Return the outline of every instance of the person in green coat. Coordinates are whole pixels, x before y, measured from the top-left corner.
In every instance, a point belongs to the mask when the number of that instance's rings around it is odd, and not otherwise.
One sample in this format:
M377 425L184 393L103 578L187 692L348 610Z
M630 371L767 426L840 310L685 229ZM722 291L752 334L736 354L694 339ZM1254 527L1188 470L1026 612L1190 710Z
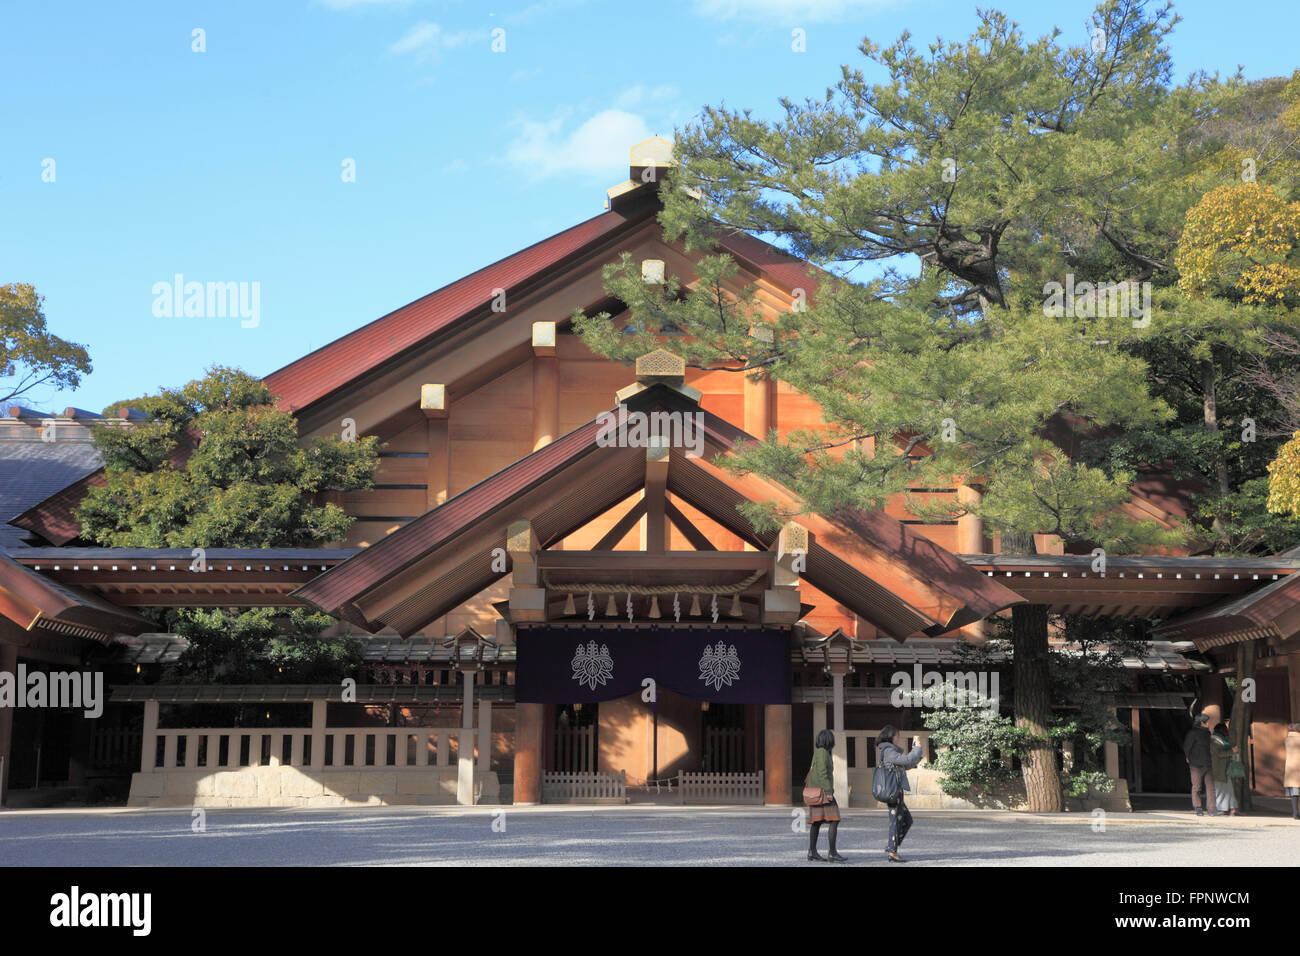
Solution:
M1227 726L1221 721L1215 728L1210 740L1211 766L1215 789L1215 807L1211 815L1227 814L1240 816L1233 783L1228 775L1227 768L1237 750L1230 740Z
M832 752L835 741L831 731L823 728L815 739L815 749L805 784L806 788L820 788L825 794L822 802L808 804L808 819L811 825L808 853L808 860L846 862L846 858L838 854L836 847L837 830L840 819L838 807L834 794ZM828 824L829 857L821 857L817 851L818 834L823 823Z

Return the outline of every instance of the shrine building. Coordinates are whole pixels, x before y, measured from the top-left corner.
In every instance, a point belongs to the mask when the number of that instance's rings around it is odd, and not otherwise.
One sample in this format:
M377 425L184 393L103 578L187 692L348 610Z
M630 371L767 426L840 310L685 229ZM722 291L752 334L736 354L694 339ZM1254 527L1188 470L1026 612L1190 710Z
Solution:
M957 643L986 639L992 619L1026 603L1061 613L1155 620L1150 654L1124 661L1130 684L1107 703L1134 739L1095 755L1117 786L1105 805L1126 807L1131 794L1187 791L1179 744L1192 709L1226 713L1241 644L1254 646L1257 687L1249 764L1256 793L1280 794L1284 727L1300 714L1300 552L1247 559L1175 554L1111 556L1101 571L1090 554L1069 554L1050 534L1006 541L970 513L950 523L922 523L900 497L881 510L805 516L760 533L738 510L746 502L798 505L781 485L725 467L734 449L761 436L819 427L820 409L791 387L736 371L687 368L668 335L632 369L591 352L568 325L575 310L628 318L603 289L601 268L627 252L650 279L668 273L690 281L700 255L663 238L656 216L669 144L656 138L633 149L628 181L607 191L605 211L375 320L265 377L281 407L296 414L303 440L339 433L345 419L383 442L373 489L335 496L354 521L347 539L320 549L207 549L200 567L189 549L99 548L82 539L75 508L103 473L86 431L100 416L69 408L61 417L15 406L0 427L0 674L103 672L109 690L102 716L90 720L72 708L0 706L0 795L12 806L50 794L117 794L134 806L315 806L632 801L788 805L796 801L819 729L837 731L836 788L848 806L869 806L874 736L888 722L927 742L915 806L969 805L939 792L921 709L894 706L893 674L961 673ZM179 635L156 633L145 607L316 607L338 620L329 633L358 637L364 664L357 684L179 684L164 679L187 645ZM750 284L772 317L816 292L810 266L743 234L720 240L741 267L731 292ZM1185 488L1154 472L1137 480L1127 511L1172 526L1190 517ZM979 501L979 487L918 488L925 500ZM1058 756L1064 769L1083 756L1069 745ZM117 424L129 428L139 415L123 409Z

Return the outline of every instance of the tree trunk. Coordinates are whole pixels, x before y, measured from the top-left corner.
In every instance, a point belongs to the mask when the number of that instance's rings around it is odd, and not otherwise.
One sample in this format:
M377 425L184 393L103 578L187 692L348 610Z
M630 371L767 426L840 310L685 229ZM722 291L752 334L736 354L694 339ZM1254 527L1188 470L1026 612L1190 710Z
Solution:
M1256 641L1247 641L1237 645L1236 674L1238 683L1231 718L1231 734L1234 745L1238 748L1238 755L1247 768L1247 778L1241 781L1240 809L1247 813L1252 807L1250 774L1251 766L1250 747L1254 700L1243 700L1243 694L1248 681L1252 687L1251 698L1257 696L1253 690L1256 671Z
M1203 397L1203 418L1206 431L1213 434L1218 432L1216 368L1211 358L1200 362ZM1221 511L1230 490L1228 477L1227 464L1222 455L1216 451L1215 456L1215 469L1220 502L1216 508L1216 515L1212 527L1218 536L1222 531Z
M1038 812L1059 812L1063 810L1062 790L1056 766L1054 748L1047 736L1051 715L1050 678L1048 667L1048 618L1046 605L1014 605L1012 612L1012 636L1015 689L1014 708L1016 726L1024 728L1037 737L1022 757L1022 772L1026 790L1028 810Z

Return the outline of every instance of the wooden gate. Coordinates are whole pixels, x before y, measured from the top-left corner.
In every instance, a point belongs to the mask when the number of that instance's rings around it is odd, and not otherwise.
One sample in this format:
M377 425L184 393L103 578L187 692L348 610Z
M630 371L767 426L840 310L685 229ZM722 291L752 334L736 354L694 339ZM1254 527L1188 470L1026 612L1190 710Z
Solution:
M745 737L743 728L707 727L703 728L704 744L701 767L703 771L710 773L738 773L745 770Z
M596 771L596 728L594 724L583 727L558 727L555 732L552 770L559 773L591 773Z

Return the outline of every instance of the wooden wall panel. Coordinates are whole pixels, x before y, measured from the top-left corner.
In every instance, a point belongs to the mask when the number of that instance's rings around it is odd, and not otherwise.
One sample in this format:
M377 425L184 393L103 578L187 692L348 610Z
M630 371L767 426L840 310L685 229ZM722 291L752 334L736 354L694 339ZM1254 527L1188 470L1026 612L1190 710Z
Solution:
M909 522L908 526L913 531L927 538L942 547L954 553L960 553L957 523L947 524L936 524L932 525Z
M808 429L821 429L824 425L820 408L810 399L787 384L778 382L776 400L776 428L783 439L793 431Z
M367 547L403 526L404 522L365 520L356 520L350 529L347 537L344 542L344 547Z
M719 525L684 501L680 497L673 495L671 500L688 520L705 535L718 551L740 551L745 550L744 542L736 535ZM691 545L679 531L672 527L670 548L678 550L691 550Z
M532 452L532 363L528 362L510 371L454 403L449 414L451 494L456 495Z
M391 452L425 453L427 449L427 425L422 419L390 437L381 437L384 443L382 451Z
M641 497L640 493L636 493L605 512L571 535L563 539L562 550L590 550ZM639 548L639 525L634 525L613 550L635 550Z
M346 493L343 496L342 506L348 514L360 517L414 518L424 514L427 509L427 495L425 489L378 489Z
M615 408L615 393L635 381L633 370L621 364L602 359L588 360L581 357L581 353L587 351L584 345L581 350L556 345L559 357L560 433L565 434L587 423L601 413ZM562 335L557 337L559 344L575 337Z
M915 514L909 509L906 496L898 495L886 502L885 513L901 520L911 520L916 518ZM938 492L917 492L912 494L912 498L921 504L946 504L950 502L955 506L956 489Z
M425 484L427 477L427 457L422 454L417 458L380 458L374 473L375 485L406 484Z

